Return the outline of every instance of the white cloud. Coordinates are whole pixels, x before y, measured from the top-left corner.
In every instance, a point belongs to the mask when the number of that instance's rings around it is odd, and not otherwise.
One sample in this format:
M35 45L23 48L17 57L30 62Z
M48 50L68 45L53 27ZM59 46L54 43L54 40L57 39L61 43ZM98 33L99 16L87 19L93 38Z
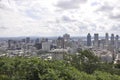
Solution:
M73 9L81 7L80 6L80 4L82 4L86 2L88 0L60 0L56 6L63 9Z
M0 36L57 36L61 35L65 33L69 33L73 36L75 36L86 35L88 32L93 33L99 32L102 36L106 32L108 32L113 33L111 32L118 33L119 31L119 29L115 30L117 31L111 29L114 27L118 28L120 19L120 5L119 7L120 1L118 0L101 0L103 1L97 0L1 0L0 3L0 32L1 30Z

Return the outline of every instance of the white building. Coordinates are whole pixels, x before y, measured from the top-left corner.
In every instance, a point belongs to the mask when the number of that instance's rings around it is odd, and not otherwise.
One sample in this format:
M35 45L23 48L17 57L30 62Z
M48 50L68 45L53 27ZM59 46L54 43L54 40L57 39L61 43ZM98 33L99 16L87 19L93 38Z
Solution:
M105 50L95 50L97 51L93 51L95 55L99 57L100 58L102 62L108 62L108 63L113 61L113 56L111 51Z
M120 53L118 53L115 59L114 64L120 63Z
M50 42L43 42L42 45L42 50L46 51L50 51L50 44L51 46Z
M55 50L51 50L50 52L52 55L52 59L61 60L63 60L64 56L64 55L68 53L68 50L66 49L53 49Z

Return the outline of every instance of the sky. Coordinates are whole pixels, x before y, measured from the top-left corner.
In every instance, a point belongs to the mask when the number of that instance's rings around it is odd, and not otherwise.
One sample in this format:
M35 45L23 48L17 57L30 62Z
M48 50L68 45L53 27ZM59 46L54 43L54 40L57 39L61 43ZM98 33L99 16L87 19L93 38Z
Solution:
M106 32L110 33L111 34L112 33L120 35L120 0L0 0L0 37L9 37L28 36L46 36L44 37L53 36L60 36L66 33L70 34L72 36L85 36L89 33L91 33L93 35L94 33L98 33L102 36L104 36Z

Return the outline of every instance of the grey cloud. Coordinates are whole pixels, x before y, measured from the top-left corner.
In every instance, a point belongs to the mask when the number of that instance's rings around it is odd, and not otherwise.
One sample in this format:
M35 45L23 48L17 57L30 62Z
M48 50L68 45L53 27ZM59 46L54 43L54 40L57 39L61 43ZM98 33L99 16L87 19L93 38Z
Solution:
M88 26L84 23L79 21L74 25L77 26L78 26L80 32L81 31L87 31L88 30Z
M119 10L120 8L120 7L111 6L107 5L104 5L100 7L100 8L96 10L96 12L100 12L99 11L104 13L108 13L107 17L108 15L108 18L115 20L120 20L120 14L118 14L114 15L113 12L113 11L115 8Z
M86 2L88 0L65 0L63 1L59 1L56 6L62 9L72 9L79 8L79 5Z
M5 9L7 7L5 5L0 2L0 9Z
M114 15L113 14L109 15L110 20L111 19L118 20L120 21L120 14L118 15Z
M85 30L87 29L87 26L81 25L83 26L79 26L80 29Z
M113 7L108 5L104 5L102 6L98 9L95 11L100 11L107 12L111 11L115 8Z
M116 25L113 25L111 29L113 31L119 31L120 29L120 24Z
M4 2L3 0L0 0L0 9L7 10L11 10L10 6L9 8L10 2L9 0Z
M96 27L97 28L95 23L90 24L89 26L92 31L96 31Z
M62 21L69 22L75 22L77 20L74 20L67 16L62 16Z
M4 26L0 26L0 30L6 30L8 28Z

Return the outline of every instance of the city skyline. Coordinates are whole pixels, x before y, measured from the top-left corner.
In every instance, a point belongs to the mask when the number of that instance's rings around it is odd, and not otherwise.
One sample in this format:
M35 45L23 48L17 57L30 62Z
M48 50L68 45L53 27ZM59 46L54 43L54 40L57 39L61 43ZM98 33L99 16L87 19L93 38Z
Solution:
M0 0L0 37L10 37L29 36L42 36L48 37L57 36L61 36L66 33L70 34L72 36L86 36L89 32L93 37L94 33L98 33L100 36L104 36L105 34L106 33L113 34L111 33L120 35L119 31L120 29L120 5L119 7L120 1L118 0L101 0L103 1L95 0L49 0L51 1L45 0L28 0Z

